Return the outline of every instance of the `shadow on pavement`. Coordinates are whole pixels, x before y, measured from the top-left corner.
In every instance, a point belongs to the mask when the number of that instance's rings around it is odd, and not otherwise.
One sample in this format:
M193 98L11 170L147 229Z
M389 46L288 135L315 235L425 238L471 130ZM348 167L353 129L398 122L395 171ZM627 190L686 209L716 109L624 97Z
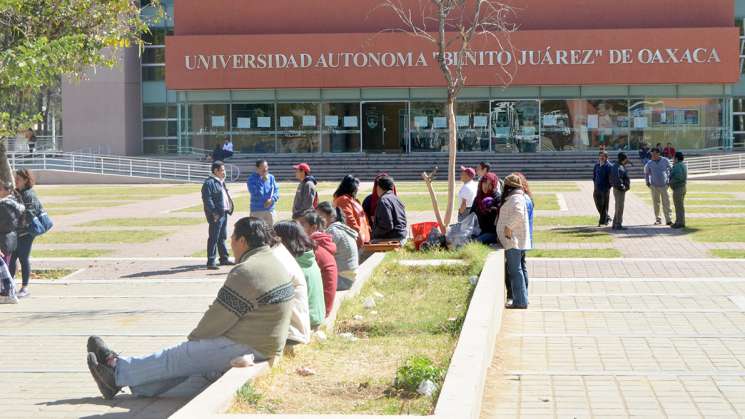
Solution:
M206 270L206 266L203 264L198 265L188 265L152 271L139 272L122 276L121 278L143 278L160 276L164 276L189 272L202 271L205 276L225 275L224 272Z

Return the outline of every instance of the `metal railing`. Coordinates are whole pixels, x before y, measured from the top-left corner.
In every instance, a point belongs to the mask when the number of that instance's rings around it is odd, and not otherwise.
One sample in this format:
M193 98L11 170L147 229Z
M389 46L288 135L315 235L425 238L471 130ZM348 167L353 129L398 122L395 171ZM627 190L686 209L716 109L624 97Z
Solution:
M150 159L75 153L52 152L22 153L15 152L8 154L11 166L15 168L25 168L33 170L51 170L106 175L111 175L146 178L171 181L200 183L210 174L211 164ZM240 176L240 170L236 165L225 164L227 181L236 181Z
M57 151L62 149L62 137L38 136L35 145L35 151ZM24 138L23 139L15 138L9 138L5 140L7 151L12 152L29 152L30 150L28 141Z
M721 174L726 173L730 173L734 171L745 171L745 154L740 153L730 154L706 156L687 158L685 161L689 175Z

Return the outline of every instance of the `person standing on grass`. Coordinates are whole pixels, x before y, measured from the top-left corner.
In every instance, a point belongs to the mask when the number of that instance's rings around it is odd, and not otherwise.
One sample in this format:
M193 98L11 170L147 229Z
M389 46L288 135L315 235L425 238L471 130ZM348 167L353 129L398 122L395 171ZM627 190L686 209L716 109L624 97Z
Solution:
M684 201L686 193L687 179L687 167L684 162L684 154L681 152L676 152L674 156L674 164L671 171L670 179L670 183L673 193L673 202L674 202L676 218L672 228L678 229L685 227L685 212Z
M293 219L299 219L306 211L317 208L318 203L318 196L316 188L317 181L311 174L311 167L306 163L302 163L294 166L296 179L300 182L297 188L293 203L292 216Z
M378 200L375 212L372 235L372 242L398 241L403 245L407 239L408 227L405 206L395 193L395 184L393 178L389 176L384 176L378 179L375 193L378 197Z
M612 229L617 230L623 230L627 229L623 225L623 215L625 203L625 194L630 188L631 184L626 167L629 163L629 159L625 153L619 152L616 164L612 166L610 176L610 182L613 189L613 194L615 202L615 208Z
M314 244L306 234L302 227L295 221L281 221L274 225L274 231L281 240L286 249L294 256L296 261L303 271L307 285L308 299L308 305L311 328L316 328L321 325L325 318L326 307L325 309L324 291L321 271L319 267L313 250Z
M496 226L500 243L504 246L507 265L507 274L510 279L512 302L507 304L505 308L514 309L526 309L528 305L528 280L527 267L525 263L525 252L533 248L533 203L529 196L524 192L521 177L514 173L505 178L504 191L501 198L500 212Z
M357 232L345 224L343 214L339 208L333 208L330 202L320 202L316 211L323 219L326 226L325 232L330 234L336 247L335 259L338 271L337 286L337 291L342 291L349 290L355 281L359 264L359 254L357 246L357 240L358 236Z
M471 212L476 214L480 229L480 234L473 239L487 245L498 243L498 238L495 223L499 213L499 208L501 195L498 189L499 179L495 174L487 172L479 181L478 192L476 197L473 202Z
M337 249L330 234L324 232L325 225L323 219L314 211L310 210L297 220L300 225L304 230L306 234L314 242L314 252L316 260L321 271L323 285L325 306L325 315L328 316L333 308L335 296L337 290L338 268L336 264L335 256Z
M599 216L598 227L610 224L610 217L608 213L611 186L610 179L610 174L612 169L612 165L608 160L608 155L606 151L600 151L599 156L598 163L595 164L593 171L593 180L594 186L593 197Z
M271 249L277 240L272 230L260 218L246 217L235 223L231 240L231 247L238 260L216 297L186 341L145 356L121 356L108 347L100 337L90 336L87 343L86 359L89 370L104 399L113 399L123 387L129 387L135 397L154 397L165 394L175 397L193 397L231 367L231 359L253 353L256 362L268 361L272 363L281 357L286 343L292 312L294 289L290 275Z
M463 184L458 194L458 198L460 202L458 210L458 222L461 222L471 212L471 208L478 192L478 184L474 179L476 173L473 168L461 166L461 180Z
M357 240L357 245L359 249L370 241L371 233L370 227L364 209L357 199L357 195L359 187L359 180L351 175L346 175L342 180L334 194L334 206L342 211L346 225L358 233Z
M671 165L670 161L660 155L660 149L656 147L651 150L652 158L644 167L644 176L647 187L649 187L651 191L653 203L653 208L655 216L655 225L661 225L660 208L660 204L662 204L663 213L667 225L672 226L671 215L670 200L668 192L668 188L670 183Z
M269 166L266 160L261 159L256 161L256 171L250 175L247 181L247 187L250 194L250 210L251 216L261 219L271 227L274 223L276 218L275 207L279 199L279 189L277 184L273 175L269 173Z
M16 190L25 208L22 220L17 231L17 247L10 260L9 269L11 276L15 277L18 262L20 262L22 277L22 286L17 294L18 298L23 298L30 295L28 288L31 273L30 256L33 242L35 238L33 235L29 234L28 229L32 219L43 212L43 207L33 189L35 184L35 180L31 172L26 169L20 169L15 172L15 180Z
M234 210L234 205L225 183L225 170L224 163L220 161L212 162L211 169L212 173L204 182L202 188L202 198L205 216L209 224L209 233L207 245L207 269L215 270L219 269L216 260L219 256L219 265L234 265L229 259L228 252L225 242L227 238L227 224L228 216L232 214Z

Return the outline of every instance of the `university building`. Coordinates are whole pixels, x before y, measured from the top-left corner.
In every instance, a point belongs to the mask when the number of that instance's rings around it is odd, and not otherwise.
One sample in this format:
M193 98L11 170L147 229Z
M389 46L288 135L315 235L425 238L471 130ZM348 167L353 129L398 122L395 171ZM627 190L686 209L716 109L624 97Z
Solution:
M276 0L267 3L227 1L169 0L165 2L167 18L153 26L144 51L123 51L121 68L98 71L81 84L66 84L63 89L64 147L68 151L103 145L114 154L176 155L207 151L230 136L238 153L251 155L304 154L320 157L348 153L414 155L418 153L446 153L448 122L444 108L446 89L431 43L399 31L402 22L389 10L379 7L381 0ZM604 144L611 150L636 150L640 144L672 143L679 149L701 152L745 149L745 89L742 34L745 0L628 0L624 2L571 0L513 0L517 31L507 36L477 38L472 53L463 58L449 52L448 60L464 59L467 83L456 105L459 150L469 154L591 151ZM406 0L416 12L418 1Z

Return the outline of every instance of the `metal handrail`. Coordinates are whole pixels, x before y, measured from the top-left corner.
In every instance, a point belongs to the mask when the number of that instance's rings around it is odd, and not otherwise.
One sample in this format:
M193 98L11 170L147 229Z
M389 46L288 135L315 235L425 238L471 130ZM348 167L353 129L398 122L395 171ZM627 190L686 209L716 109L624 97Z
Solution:
M34 170L53 170L106 175L113 175L174 181L198 183L203 181L211 172L211 164L140 158L136 158L77 153L52 152L28 153L15 153L7 153L12 167L22 167ZM240 177L240 169L234 165L226 164L226 180L235 181Z
M716 155L688 158L685 161L689 174L720 174L724 172L728 172L745 170L745 154L739 153L735 154Z

